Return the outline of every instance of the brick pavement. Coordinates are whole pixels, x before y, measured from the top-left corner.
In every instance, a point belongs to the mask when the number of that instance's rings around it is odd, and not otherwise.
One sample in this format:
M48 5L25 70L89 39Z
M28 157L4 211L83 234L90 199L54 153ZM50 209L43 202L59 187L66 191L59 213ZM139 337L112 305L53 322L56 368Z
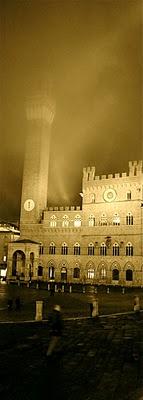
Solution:
M44 399L55 400L61 398L64 400L104 400L108 399L113 400L143 400L143 312L138 317L133 314L115 317L102 317L95 321L91 319L64 320L64 332L60 350L55 353L50 360L46 360L45 353L49 339L48 326L47 322L27 324L12 324L0 325L0 396L2 400L27 400Z

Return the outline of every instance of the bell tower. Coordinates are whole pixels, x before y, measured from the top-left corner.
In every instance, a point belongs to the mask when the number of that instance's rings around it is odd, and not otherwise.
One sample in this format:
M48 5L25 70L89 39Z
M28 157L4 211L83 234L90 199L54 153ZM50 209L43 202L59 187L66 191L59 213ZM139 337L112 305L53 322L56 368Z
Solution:
M21 234L26 231L26 226L40 223L42 212L46 207L47 205L48 176L49 162L51 128L54 117L54 104L50 100L48 96L42 96L38 95L29 99L26 108L26 113L28 124L28 128L26 142L22 189L21 204L20 226Z

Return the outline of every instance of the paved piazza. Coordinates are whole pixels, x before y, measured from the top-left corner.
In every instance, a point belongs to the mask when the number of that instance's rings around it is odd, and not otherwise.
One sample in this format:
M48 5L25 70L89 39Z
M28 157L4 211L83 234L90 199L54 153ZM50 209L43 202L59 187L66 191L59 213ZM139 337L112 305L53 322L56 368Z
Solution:
M122 295L119 290L111 290L108 295L105 288L99 291L100 315L98 319L94 320L89 317L89 304L90 296L85 294L56 294L52 296L44 291L24 289L5 285L0 285L0 307L1 311L0 336L0 363L1 367L0 380L0 399L5 400L23 400L48 399L53 400L61 398L65 400L143 400L143 314L142 310L137 316L133 311L133 303L134 295L139 293L142 305L142 290L130 291ZM64 330L60 347L47 362L45 355L49 339L48 322L45 318L42 322L36 322L34 317L35 309L35 300L41 298L46 305L46 309L51 310L53 304L58 303L62 304L64 323ZM14 299L19 293L23 304L21 310L8 312L6 308L7 300L10 296ZM129 313L118 315L107 315L116 311L129 311ZM29 321L25 322L26 316ZM105 315L101 311L105 310Z
M89 400L104 400L108 399L121 400L143 400L143 313L138 318L133 314L116 317L102 317L96 322L91 319L64 320L64 332L60 349L47 361L45 357L45 353L49 339L48 326L47 322L36 323L0 324L0 349L1 371L0 394L2 400L28 400L40 398L74 400L78 399Z

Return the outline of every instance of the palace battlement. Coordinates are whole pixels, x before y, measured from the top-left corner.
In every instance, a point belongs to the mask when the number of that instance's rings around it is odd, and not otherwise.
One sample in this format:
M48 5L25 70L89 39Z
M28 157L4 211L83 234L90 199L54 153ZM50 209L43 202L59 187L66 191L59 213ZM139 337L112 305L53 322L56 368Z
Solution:
M81 210L80 206L58 206L60 207L56 206L53 207L49 206L51 207L47 207L46 211L79 211Z
M94 166L90 167L84 167L83 170L83 181L104 180L112 179L116 179L128 177L139 176L142 174L143 174L143 161L141 160L137 161L129 161L129 173L125 172L120 173L110 174L106 175L106 174L98 176L94 174L96 170Z

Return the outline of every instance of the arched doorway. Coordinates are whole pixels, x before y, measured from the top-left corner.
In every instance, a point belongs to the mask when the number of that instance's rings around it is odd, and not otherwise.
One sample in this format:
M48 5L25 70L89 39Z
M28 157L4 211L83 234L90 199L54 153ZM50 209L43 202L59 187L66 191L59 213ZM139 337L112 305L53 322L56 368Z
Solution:
M80 277L80 268L79 267L75 267L73 273L73 278L79 279Z
M126 272L126 281L133 281L133 271L131 269L127 269Z
M61 270L61 282L62 282L66 283L67 281L67 268L66 267L62 267Z
M119 281L119 270L116 268L112 270L112 280L115 281Z
M19 250L18 250L13 253L12 264L12 276L15 277L24 277L25 273L25 255L23 251Z
M43 276L43 268L40 264L38 267L38 276L39 278Z

